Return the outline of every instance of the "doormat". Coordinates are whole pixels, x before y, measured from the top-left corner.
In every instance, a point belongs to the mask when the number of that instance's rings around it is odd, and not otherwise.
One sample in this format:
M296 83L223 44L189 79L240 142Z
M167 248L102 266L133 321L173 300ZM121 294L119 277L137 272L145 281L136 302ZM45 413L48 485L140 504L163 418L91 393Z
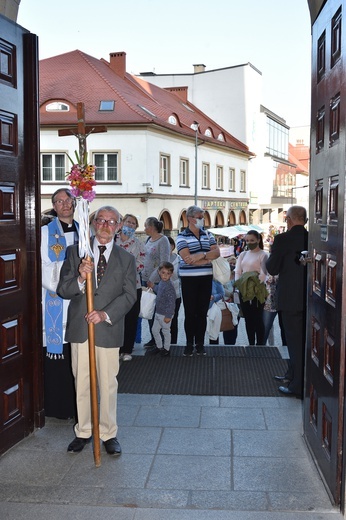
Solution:
M278 389L278 383L273 379L274 375L284 375L287 368L287 361L282 359L279 350L274 347L230 347L216 346L206 347L207 355L203 356L183 357L184 347L173 346L169 357L153 356L133 356L132 362L121 362L118 378L118 393L144 394L227 396L249 396L274 397L280 395Z

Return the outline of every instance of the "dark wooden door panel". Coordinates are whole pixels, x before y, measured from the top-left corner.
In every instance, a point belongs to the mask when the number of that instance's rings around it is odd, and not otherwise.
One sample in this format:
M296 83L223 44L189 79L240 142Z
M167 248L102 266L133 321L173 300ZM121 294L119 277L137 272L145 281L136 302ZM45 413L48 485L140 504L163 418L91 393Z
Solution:
M341 495L344 407L345 347L344 343L345 317L345 302L344 234L345 210L344 202L345 184L345 128L346 114L345 63L345 1L328 0L314 24L312 32L312 107L310 185L311 195L309 239L312 262L309 268L308 293L306 382L304 425L305 436L327 485L336 503L340 503Z
M38 179L38 128L37 105L37 38L7 19L0 16L0 235L0 442L0 454L34 429L35 424L42 424L42 367L41 330L39 256L39 217L40 213Z

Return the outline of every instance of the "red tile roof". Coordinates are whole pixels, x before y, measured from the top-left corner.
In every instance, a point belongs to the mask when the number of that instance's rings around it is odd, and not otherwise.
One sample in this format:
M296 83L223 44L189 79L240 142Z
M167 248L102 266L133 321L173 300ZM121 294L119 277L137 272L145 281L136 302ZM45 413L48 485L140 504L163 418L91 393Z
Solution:
M296 168L296 173L299 173L308 175L309 172L308 169L295 155L296 147L289 143L289 160L290 162L295 164Z
M124 62L115 64L102 59L97 59L78 50L77 50L40 61L40 126L66 126L77 124L77 102L84 102L86 125L156 125L187 136L195 136L195 132L190 126L197 120L199 124L199 138L252 156L247 146L235 138L188 101L184 102L184 92L175 93L149 83L143 79L126 73L125 53L117 53ZM66 102L70 107L70 111L46 111L45 106L54 101ZM115 111L99 111L100 101L115 100ZM176 117L177 125L170 124L167 119L172 115ZM213 137L203 135L208 127ZM224 136L224 142L217 139L220 133ZM124 66L124 74L121 74L121 66Z

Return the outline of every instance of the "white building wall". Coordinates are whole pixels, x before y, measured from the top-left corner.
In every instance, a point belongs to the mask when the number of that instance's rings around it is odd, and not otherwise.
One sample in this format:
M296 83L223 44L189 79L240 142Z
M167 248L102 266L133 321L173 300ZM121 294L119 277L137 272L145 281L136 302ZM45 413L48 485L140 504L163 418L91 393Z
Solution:
M261 112L262 94L262 73L252 65L248 63L238 66L190 74L162 75L147 76L145 79L161 87L169 87L188 86L187 98L235 137L246 144L256 156L249 161L248 170L248 188L250 199L249 209L271 208L274 220L278 214L279 205L271 201L273 194L273 184L275 177L275 163L272 158L266 156L267 132L265 113ZM257 217L261 214L258 210Z
M259 113L262 96L262 73L249 63L243 65L193 74L181 74L145 76L146 81L161 87L188 87L187 97L190 102L196 106L219 124L235 137L248 146L253 152L254 134L256 127L256 121Z
M135 127L109 128L106 133L90 134L87 139L88 163L92 162L93 152L119 153L118 163L120 183L98 183L95 189L97 197L90 205L91 214L104 204L112 204L123 214L129 212L135 214L139 220L139 231L143 231L145 219L149 216L160 217L163 211L167 211L171 216L173 230L177 230L180 225L181 212L194 203L195 185L195 141L156 129ZM197 146L198 162L198 205L205 201L225 199L224 218L226 224L232 200L248 200L249 192L240 193L240 171L249 169L247 157L219 146L204 143ZM78 147L78 142L75 136L59 137L57 130L41 129L41 153L67 153L75 160L75 151ZM68 183L46 183L41 183L42 205L42 212L51 209L51 194L60 187L68 187ZM170 156L171 168L171 184L167 186L160 185L160 152ZM189 160L189 187L180 188L179 169L181 156ZM210 163L210 189L201 189L202 162ZM222 166L224 170L224 186L222 191L216 189L216 166ZM229 192L229 168L234 168L236 173L236 192ZM217 210L212 208L209 212L213 226ZM66 159L66 172L70 169L71 163Z

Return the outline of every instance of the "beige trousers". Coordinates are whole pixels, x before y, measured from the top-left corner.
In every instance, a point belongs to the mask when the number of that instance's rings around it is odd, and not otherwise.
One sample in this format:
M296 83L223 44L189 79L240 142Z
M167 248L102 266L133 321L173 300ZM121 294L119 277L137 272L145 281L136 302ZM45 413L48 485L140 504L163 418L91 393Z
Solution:
M118 387L117 376L119 369L119 348L104 348L96 346L95 350L97 377L99 396L99 421L100 439L103 441L116 437L117 433L117 424L116 420L117 406L117 389ZM78 422L75 426L75 436L83 438L89 438L92 434L91 405L90 390L88 341L81 343L71 343L71 348L72 370L75 380L77 406Z

